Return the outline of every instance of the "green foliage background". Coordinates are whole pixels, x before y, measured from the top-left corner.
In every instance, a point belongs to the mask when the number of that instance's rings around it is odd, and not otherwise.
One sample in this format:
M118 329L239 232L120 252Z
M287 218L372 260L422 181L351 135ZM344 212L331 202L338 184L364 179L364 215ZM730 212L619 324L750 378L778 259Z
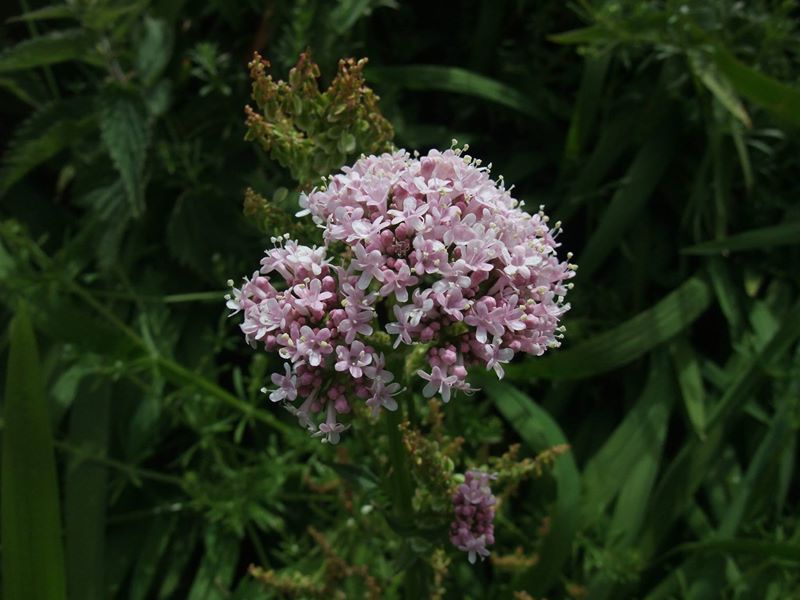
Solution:
M447 147L455 137L515 186L516 195L564 222L563 246L579 263L564 349L511 367L503 383L478 378L485 393L445 406L445 428L465 437L464 465L477 464L519 440L528 454L565 441L572 447L547 477L522 486L499 515L495 555L538 554L538 563L515 569L489 561L472 567L455 551L444 584L446 598L507 598L524 589L536 598L800 598L797 451L800 386L800 211L799 207L800 41L796 1L673 0L409 2L385 0L281 1L72 0L66 4L35 5L4 3L0 59L2 166L0 173L0 317L5 322L0 347L4 359L2 513L3 590L12 598L143 598L238 599L284 597L246 575L250 562L283 573L318 575L324 558L305 528L316 527L349 563L366 564L388 598L402 596L400 574L442 540L397 527L381 515L388 501L376 478L386 466L383 431L358 428L340 448L320 447L257 392L275 365L245 346L221 304L226 279L251 271L267 240L241 213L243 190L249 186L291 214L294 185L287 172L244 139L243 108L249 97L246 63L258 49L282 76L308 46L329 81L341 56L369 56L368 76L403 148ZM359 577L340 582L344 598L366 594ZM23 519L42 528L30 545ZM21 504L17 495L31 488L39 491Z

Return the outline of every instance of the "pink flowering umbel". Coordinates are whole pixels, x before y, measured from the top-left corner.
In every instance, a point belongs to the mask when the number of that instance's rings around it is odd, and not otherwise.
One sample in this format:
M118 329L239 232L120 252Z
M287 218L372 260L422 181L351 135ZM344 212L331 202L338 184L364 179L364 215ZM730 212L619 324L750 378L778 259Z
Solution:
M418 385L425 397L439 396L446 403L458 392L473 392L466 379L468 367L480 366L503 377L505 365L518 354L540 355L559 344L563 333L558 321L570 307L564 300L576 267L556 257L558 224L552 228L542 210L531 214L478 162L453 149L416 158L405 151L364 157L327 180L325 186L300 196L300 216L309 214L323 231L324 246L310 247L285 237L274 238L258 270L227 297L229 308L243 315L241 328L248 343L278 354L286 362L280 372L272 375L268 398L287 407L305 427L325 442L336 444L349 425L342 422L355 402L363 402L376 417L383 409L395 410L402 385ZM382 347L396 354L420 343L426 346L425 368L410 374L419 382L404 381L405 374L390 371ZM389 344L381 345L379 335L390 336Z
M477 555L483 560L490 553L486 547L494 543L494 507L496 503L496 499L492 494L489 483L492 478L489 474L477 471L467 471L465 475L465 482L458 487L452 498L455 516L450 529L450 539L453 545L460 550L468 553L468 559L470 563L475 563Z

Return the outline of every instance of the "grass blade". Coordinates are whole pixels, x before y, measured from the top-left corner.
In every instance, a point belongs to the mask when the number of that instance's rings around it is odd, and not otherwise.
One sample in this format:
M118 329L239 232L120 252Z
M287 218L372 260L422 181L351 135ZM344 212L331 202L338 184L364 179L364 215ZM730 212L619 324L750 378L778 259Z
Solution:
M683 399L687 417L696 435L702 439L705 435L705 394L699 364L695 354L685 337L681 337L675 341L671 348L674 367Z
M579 379L603 373L624 365L642 356L689 326L709 306L711 298L709 286L700 278L691 278L655 305L613 329L581 343L570 349L520 364L510 365L506 370L509 381L526 381L536 377L550 379Z
M688 247L681 250L681 254L698 255L715 255L733 251L761 249L777 246L800 244L800 221L797 221L748 231L726 237L721 239L705 242Z
M656 188L671 160L675 147L675 139L673 127L665 126L654 132L652 137L638 153L626 174L624 183L614 195L600 222L583 250L578 254L580 266L579 276L586 278L599 267L621 240L623 235L632 224Z
M719 70L728 80L737 92L755 104L760 106L773 114L780 119L795 126L800 126L800 91L776 80L738 61L731 53L726 50L719 48L714 52L713 59Z
M100 600L106 597L104 570L105 555L106 506L108 490L108 474L106 466L90 462L80 457L71 456L65 479L65 526L67 557L67 577L69 597L85 600ZM81 394L74 402L70 417L69 443L84 450L87 454L102 456L106 454L109 436L110 391L107 382L91 388L91 380L85 380L80 387Z
M652 457L657 465L673 402L672 385L670 374L662 356L654 361L640 399L605 443L586 464L583 474L584 501L582 511L582 522L587 523L595 522L615 496L627 485L626 474L631 474L644 456ZM626 526L624 530L630 530L632 526Z
M11 324L4 413L5 427L3 433L2 458L2 482L0 488L0 531L2 535L3 597L9 599L61 600L66 598L60 510L57 478L49 416L42 386L42 376L35 337L26 309L21 307Z
M432 65L411 65L413 66L369 68L366 74L369 80L378 84L414 90L434 90L467 95L479 98L511 108L529 117L539 120L545 119L542 110L535 106L529 96L508 85L476 73L461 68Z
M573 456L568 453L557 460L553 468L553 475L557 483L558 493L549 531L542 543L539 563L524 574L525 590L538 595L544 593L556 582L561 573L561 568L571 552L573 538L577 530L579 519L580 495L580 476ZM551 416L527 396L509 384L486 377L480 377L480 384L509 423L532 450L537 451L559 444L567 443L565 436Z

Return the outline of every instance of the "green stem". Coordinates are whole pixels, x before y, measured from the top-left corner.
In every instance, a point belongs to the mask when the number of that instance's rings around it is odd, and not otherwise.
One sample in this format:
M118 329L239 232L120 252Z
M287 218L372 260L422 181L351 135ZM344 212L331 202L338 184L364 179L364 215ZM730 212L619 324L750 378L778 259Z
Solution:
M403 444L400 426L402 419L401 407L397 411L387 413L386 419L389 445L389 455L391 468L390 475L390 487L395 519L403 529L413 527L414 513L412 503L414 492L414 487L407 454ZM417 600L427 597L427 583L425 579L425 570L422 565L418 564L419 559L415 559L413 563L406 568L404 574L404 596L409 600ZM403 552L412 552L407 538L403 542ZM414 397L410 396L412 403Z

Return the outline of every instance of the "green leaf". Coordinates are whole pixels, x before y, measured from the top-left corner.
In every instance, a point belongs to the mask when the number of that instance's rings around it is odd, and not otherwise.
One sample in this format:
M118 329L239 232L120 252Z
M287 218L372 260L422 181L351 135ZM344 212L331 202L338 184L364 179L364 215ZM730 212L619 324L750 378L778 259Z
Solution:
M228 596L239 555L240 547L240 541L231 535L214 528L208 528L205 533L205 553L197 571L191 588L187 596L188 600L222 600Z
M172 31L164 20L145 17L143 26L144 30L141 39L138 43L136 58L136 65L143 82L147 85L151 85L159 78L171 57L173 41Z
M582 342L567 350L560 350L550 355L506 367L507 376L510 381L527 381L532 378L561 379L580 379L609 371L624 365L642 356L686 328L706 310L710 303L710 287L700 278L691 278L652 307L613 329Z
M633 477L637 467L645 472L636 474L636 477L653 477L659 461L660 454L674 398L670 374L661 354L654 361L640 398L617 428L603 445L587 463L583 471L584 500L582 510L582 523L591 524L598 519L617 494L629 485L628 477ZM624 535L635 531L642 516L634 513L615 517L618 534ZM639 491L644 495L649 494L649 488L643 481ZM649 470L639 465L646 456ZM644 509L647 503L643 503L639 508ZM631 520L623 524L622 518Z
M65 478L65 527L67 558L67 576L69 597L87 600L101 600L106 597L104 571L105 547L106 506L108 491L108 471L104 465L82 461L78 455L71 455ZM78 399L74 400L70 416L69 445L86 451L89 455L102 456L106 455L109 438L110 389L109 383L84 379Z
M558 457L552 469L558 490L557 497L548 532L542 540L539 563L523 575L526 590L537 595L545 593L559 579L563 565L571 553L573 539L578 527L581 496L579 473L572 453ZM479 383L512 427L533 452L568 442L558 425L549 414L524 394L509 384L481 374L478 378Z
M585 45L614 43L620 40L608 29L602 25L592 25L587 27L572 30L548 36L549 40L555 43L567 45Z
M800 244L800 221L796 221L768 227L751 230L733 235L720 239L701 243L682 249L680 253L694 255L714 255L734 251L762 249L778 246Z
M679 337L672 345L672 357L687 416L697 436L701 438L705 437L705 393L698 361L694 352L685 337Z
M668 124L655 131L650 139L639 152L627 172L623 184L614 195L593 234L582 251L578 254L580 267L579 272L580 277L587 277L594 272L620 243L625 232L633 224L657 186L672 158L675 148L674 125Z
M733 495L717 533L720 537L725 538L733 537L737 532L744 516L746 509L754 494L760 493L773 495L773 489L761 487L763 476L766 471L775 465L775 458L783 447L792 431L790 416L791 403L787 397L780 401L779 406L767 432L758 447L749 465L746 473L734 490Z
M33 329L24 305L18 311L11 324L5 398L2 449L2 480L0 486L0 532L2 539L2 586L4 599L62 600L66 598L64 559L57 478L49 416L42 385L42 374Z
M0 73L26 69L74 60L80 60L96 63L97 59L92 53L92 44L91 39L85 30L78 29L70 29L45 34L19 43L3 51L0 55Z
M729 82L718 70L715 64L709 61L698 52L689 51L689 63L694 73L716 98L731 114L748 128L752 127L751 119Z
M414 66L370 68L366 71L368 79L376 83L414 90L435 90L472 96L509 107L535 119L544 119L542 110L535 106L529 96L505 84L476 73L461 68L430 65L416 65Z
M769 558L794 562L800 562L800 545L788 542L777 542L749 539L724 539L685 544L678 547L676 551L699 553L715 552L739 555L751 555L763 559Z
M23 14L8 20L10 22L24 22L57 19L76 18L74 7L68 4L59 4L57 5L50 5L26 12Z
M93 130L96 117L90 112L86 113L86 98L75 98L50 104L37 111L15 131L3 158L2 167L0 171L0 196L4 195L17 182L33 169L84 137Z
M766 368L773 362L781 358L800 335L800 302L783 316L781 326L757 355L748 358L736 367L736 374L715 406L709 412L707 422L707 436L704 440L694 439L685 444L665 472L657 488L654 500L648 508L647 524L638 545L642 558L649 559L657 550L659 545L672 528L674 523L689 507L692 499L707 475L713 461L718 460L720 448L724 439L726 419L738 408L742 407L751 394Z
M150 128L142 104L133 96L117 93L101 98L101 118L100 122L102 139L120 175L130 207L131 213L135 216L141 215L145 208L144 193L145 189L144 170L150 135Z
M588 56L585 61L583 74L574 109L565 145L565 158L569 161L577 159L581 154L597 115L599 109L603 86L611 57L611 53L604 53L594 56Z
M760 106L770 112L783 121L796 126L800 126L800 90L782 83L738 61L731 53L719 47L713 54L713 59L720 73L724 75L737 92L755 104Z

